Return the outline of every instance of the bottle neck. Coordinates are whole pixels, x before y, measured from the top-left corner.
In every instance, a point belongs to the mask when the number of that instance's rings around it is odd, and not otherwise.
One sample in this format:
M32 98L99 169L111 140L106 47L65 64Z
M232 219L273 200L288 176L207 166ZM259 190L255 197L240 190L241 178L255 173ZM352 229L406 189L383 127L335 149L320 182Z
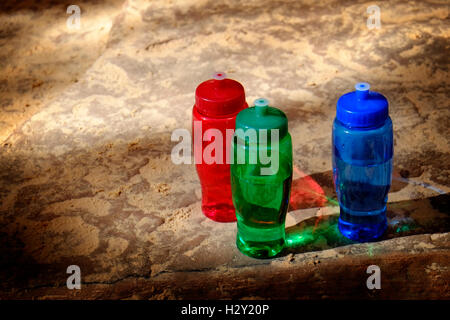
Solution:
M338 124L348 129L353 130L360 131L364 131L375 130L380 128L384 126L390 118L389 117L383 122L376 125L370 126L361 127L355 126L351 126L347 124L342 122L336 117L335 120Z

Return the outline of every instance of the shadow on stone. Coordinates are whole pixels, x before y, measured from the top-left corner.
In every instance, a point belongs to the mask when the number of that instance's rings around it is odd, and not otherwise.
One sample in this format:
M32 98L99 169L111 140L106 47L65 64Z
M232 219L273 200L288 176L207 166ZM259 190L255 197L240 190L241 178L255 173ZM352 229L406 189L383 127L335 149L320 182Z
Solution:
M437 196L423 199L402 201L388 204L388 209L387 213L388 221L388 228L383 237L377 241L419 234L450 232L450 194L445 194ZM313 217L305 220L293 226L286 229L286 247L281 255L286 255L292 253L300 253L330 249L356 243L342 236L338 229L338 215L329 215Z

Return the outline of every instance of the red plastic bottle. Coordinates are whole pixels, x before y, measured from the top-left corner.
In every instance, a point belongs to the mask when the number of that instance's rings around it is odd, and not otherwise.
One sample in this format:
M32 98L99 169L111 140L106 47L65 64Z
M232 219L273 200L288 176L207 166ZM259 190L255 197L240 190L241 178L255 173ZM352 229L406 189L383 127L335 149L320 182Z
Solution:
M231 147L231 140L235 127L235 120L238 113L248 106L245 100L245 92L243 87L239 82L225 77L225 73L219 72L214 75L214 79L205 81L198 86L195 93L195 104L193 110L193 121L192 126L195 162L202 189L202 210L205 216L215 221L222 222L231 222L236 221L236 217L232 199L230 180L230 166L227 160L227 147ZM222 142L214 145L223 147L212 150L210 145L208 154L205 149L216 140L220 135ZM212 155L215 161L211 162L211 158L204 154ZM220 150L221 154L216 154L216 150Z

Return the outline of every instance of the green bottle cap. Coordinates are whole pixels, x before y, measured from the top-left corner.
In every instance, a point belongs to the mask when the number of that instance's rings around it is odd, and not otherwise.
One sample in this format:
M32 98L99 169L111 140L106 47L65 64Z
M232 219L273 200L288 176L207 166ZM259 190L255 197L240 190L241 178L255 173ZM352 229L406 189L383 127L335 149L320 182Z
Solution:
M237 115L236 122L236 129L237 135L239 138L239 133L238 129L241 129L245 132L250 129L256 130L257 135L259 138L259 129L267 129L267 138L270 139L271 135L271 130L275 129L279 129L279 141L288 133L288 123L286 115L279 109L269 106L269 102L267 99L259 98L254 101L254 106L249 108L244 109Z

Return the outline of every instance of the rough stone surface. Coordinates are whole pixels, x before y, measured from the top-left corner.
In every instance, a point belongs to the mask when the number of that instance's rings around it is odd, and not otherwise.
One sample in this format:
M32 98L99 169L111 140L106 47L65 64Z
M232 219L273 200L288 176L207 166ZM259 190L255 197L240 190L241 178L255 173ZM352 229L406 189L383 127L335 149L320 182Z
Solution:
M0 298L71 298L156 299L175 298L374 298L449 299L450 225L449 220L450 158L448 53L449 47L448 7L445 1L387 1L380 4L382 28L369 30L366 25L368 1L176 1L81 1L81 30L67 30L65 7L47 2L2 3L0 14L0 143ZM295 178L287 221L288 240L294 244L275 260L254 260L241 255L235 247L235 224L214 223L201 215L199 184L193 165L174 165L171 161L171 132L177 128L190 128L195 86L219 69L245 85L248 103L263 95L287 114L294 146ZM395 172L389 200L389 229L382 241L358 245L345 240L336 230L337 209L331 176L331 127L337 98L362 80L372 83L372 88L388 96L395 132ZM66 267L76 264L82 270L82 290L66 289ZM382 269L382 290L368 291L366 268L374 263Z

